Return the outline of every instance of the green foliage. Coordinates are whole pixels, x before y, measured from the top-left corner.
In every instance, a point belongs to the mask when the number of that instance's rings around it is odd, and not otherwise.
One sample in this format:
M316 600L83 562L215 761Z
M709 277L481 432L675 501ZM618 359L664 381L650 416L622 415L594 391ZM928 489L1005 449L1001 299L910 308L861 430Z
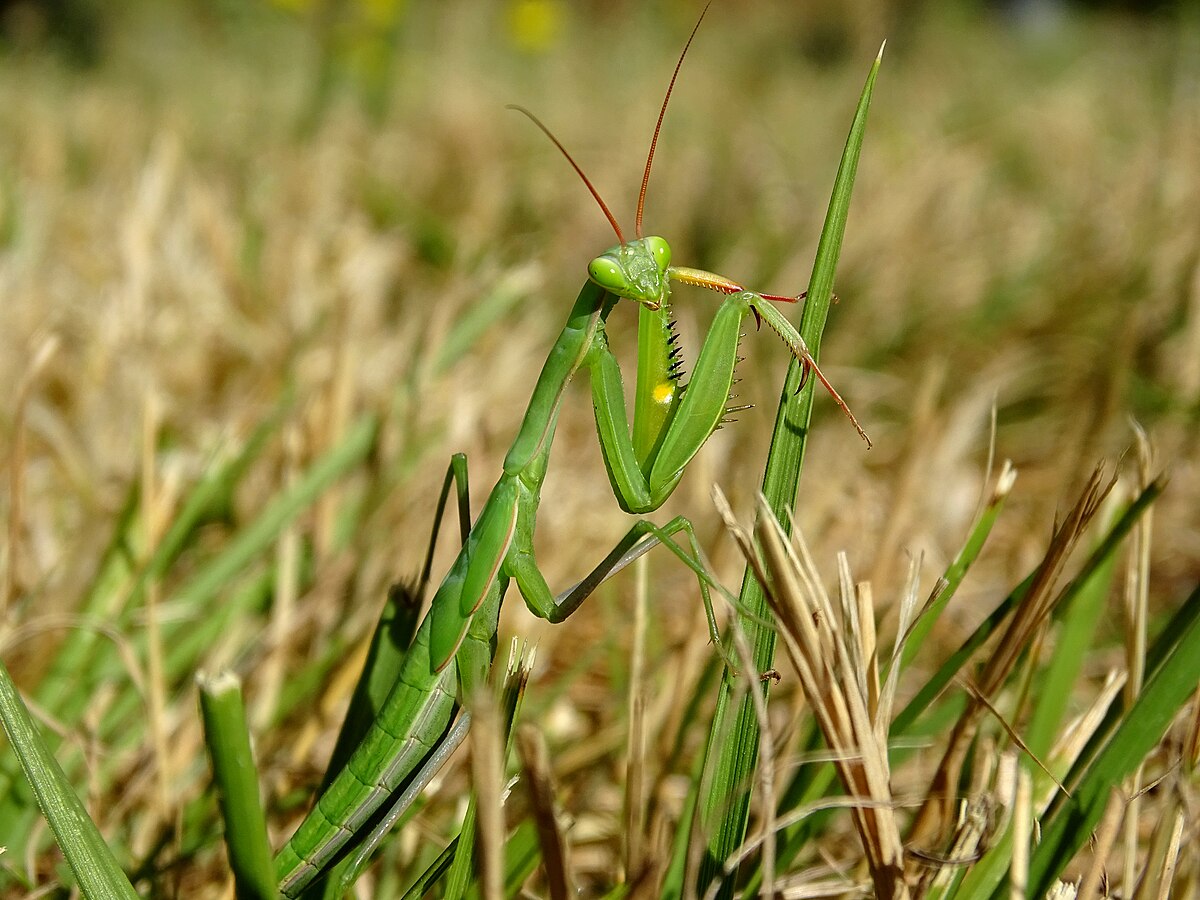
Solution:
M231 878L196 714L194 671L231 667L242 677L272 835L286 835L326 771L345 703L369 710L404 639L403 615L370 646L388 588L417 574L447 455L465 449L479 472L495 473L543 355L591 256L610 240L601 217L538 136L501 109L525 102L547 119L605 193L632 182L654 105L695 9L671 4L511 3L477 16L450 16L442 3L400 4L134 4L111 18L95 69L76 73L30 46L0 59L0 277L5 285L0 382L18 386L47 331L62 339L58 355L0 415L5 442L4 645L3 713L11 740L0 753L0 893L26 893L74 881L93 895L220 892ZM693 517L717 578L730 585L741 573L711 515L712 481L749 509L767 452L785 469L777 512L788 523L788 483L806 473L794 514L823 570L841 549L882 606L881 647L891 647L889 600L910 588L895 571L910 556L932 599L895 661L902 679L890 735L901 821L920 800L946 736L976 701L970 686L1023 601L1060 509L1093 459L1122 452L1131 413L1146 422L1173 484L1121 485L1069 568L1053 615L988 702L955 791L997 811L964 865L938 869L933 852L919 866L933 895L1000 896L1015 860L1003 767L1015 759L1031 772L1042 841L1030 858L1030 892L1087 869L1098 815L1139 764L1165 788L1140 795L1138 869L1157 861L1144 825L1192 810L1192 736L1172 726L1195 683L1194 426L1200 355L1194 324L1196 31L1189 23L1065 18L1048 38L966 18L897 24L876 100L834 288L829 244L816 227L864 62L884 35L878 22L833 22L834 38L814 49L814 26L792 4L714 5L666 121L646 217L681 255L766 289L796 291L816 256L803 334L815 353L826 312L825 366L877 443L868 455L830 406L810 429L811 392L788 373L773 450L769 418L749 409L688 469L672 510ZM566 625L547 629L514 616L503 630L541 639L524 716L546 732L575 879L587 894L673 894L739 851L722 889L752 895L769 877L845 891L860 859L835 766L785 664L770 697L776 788L773 874L758 830L769 818L755 770L749 694L729 693L713 713L720 658L708 644L692 578L665 561L649 574L646 659L630 664L629 582L605 590ZM571 584L624 525L607 494L586 398L569 391L538 551L554 581ZM470 782L458 760L363 866L362 888L386 897L442 879L456 851ZM1124 670L1122 591L1131 576L1148 585L1152 642L1141 692L1104 704L1103 675ZM503 892L548 894L530 805L518 784L507 801ZM759 403L779 389L784 360L771 341L746 334L738 402ZM971 518L995 399L995 454L1015 460L1021 477ZM711 296L681 289L674 300L685 341L711 320ZM701 772L709 725L742 709L742 732L712 729L730 762L717 779ZM625 865L624 808L643 804L645 866ZM1146 572L1125 557L1129 533L1148 524L1156 511ZM763 608L741 601L760 653L774 635ZM1195 890L1197 862L1179 857L1174 889ZM349 700L366 657L377 679ZM614 324L612 343L623 354L633 332ZM1071 790L1059 793L1029 752ZM1062 749L1090 721L1092 737Z

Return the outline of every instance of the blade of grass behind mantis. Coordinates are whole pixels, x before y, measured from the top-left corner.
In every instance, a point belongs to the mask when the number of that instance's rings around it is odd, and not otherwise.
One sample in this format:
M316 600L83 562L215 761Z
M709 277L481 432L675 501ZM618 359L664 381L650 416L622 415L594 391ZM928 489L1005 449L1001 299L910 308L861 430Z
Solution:
M193 616L173 625L166 637L168 642L167 669L173 679L194 667L196 658L211 646L215 634L219 634L233 615L240 614L242 604L229 603L215 604L215 598L234 596L250 599L260 595L254 591L232 591L231 585L265 552L285 524L313 503L334 481L359 464L374 447L379 427L374 416L363 416L348 432L344 441L318 459L294 488L274 498L251 522L239 530L228 546L205 564L171 596L173 601ZM140 714L140 694L128 690L115 698L100 725L99 738L114 751L125 750L139 732L130 726L131 720ZM9 842L10 851L22 845L37 811L19 806L7 813L18 792L10 790L6 805L0 808L0 826ZM127 681L120 661L104 647L104 654L91 657L84 671L89 679ZM77 755L64 755L62 766L73 778L82 764ZM111 776L112 766L101 768L100 781ZM72 708L87 706L78 698L71 698ZM128 621L133 612L127 611L120 615ZM119 754L114 752L109 759L118 760Z
M749 789L758 758L759 728L752 698L743 694L738 703L737 675L727 669L721 684L707 748L704 782L713 786L701 799L694 827L699 827L705 852L700 864L697 893L704 894L712 883L723 876L725 862L745 839L749 814ZM859 100L836 177L811 276L800 331L814 358L818 358L820 339L829 308L870 102L883 53L882 47L871 68ZM785 380L761 489L776 518L787 523L795 501L802 462L807 443L814 393L813 378L800 392L801 369L794 361ZM755 668L762 673L773 666L776 637L773 629L761 623L769 620L769 611L761 588L748 568L743 577L739 607L746 611L735 626L743 629L751 645ZM732 897L736 872L721 885L718 897Z
M256 430L250 441L231 458L215 465L192 490L150 560L137 572L138 516L139 489L131 487L109 543L76 613L82 621L109 623L137 605L149 576L160 577L181 554L193 533L207 521L220 515L229 495L277 429L287 405L286 401ZM114 662L112 648L101 627L81 627L68 630L45 675L30 692L36 707L47 710L62 727L74 727L88 708L98 684L119 677L119 664ZM21 784L12 758L5 754L0 759L0 841L15 858L22 858L35 812ZM61 744L57 734L45 739L52 751ZM140 702L139 695L132 689L127 693L131 702ZM70 761L63 763L68 771L73 771Z

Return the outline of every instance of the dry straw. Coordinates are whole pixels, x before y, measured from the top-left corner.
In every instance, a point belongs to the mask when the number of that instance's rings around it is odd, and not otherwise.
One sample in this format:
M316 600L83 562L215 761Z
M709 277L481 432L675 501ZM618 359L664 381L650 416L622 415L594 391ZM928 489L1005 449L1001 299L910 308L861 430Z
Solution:
M852 800L851 815L864 849L876 897L905 899L910 894L904 878L904 853L891 786L887 739L902 641L894 649L888 676L881 686L871 593L864 585L853 586L844 556L840 566L840 588L836 605L825 591L807 547L796 531L791 542L761 498L754 534L758 546L735 520L720 491L714 497L730 531L763 586L808 703L833 754L833 760L842 783ZM917 606L915 591L909 591L901 608L900 635L906 634Z

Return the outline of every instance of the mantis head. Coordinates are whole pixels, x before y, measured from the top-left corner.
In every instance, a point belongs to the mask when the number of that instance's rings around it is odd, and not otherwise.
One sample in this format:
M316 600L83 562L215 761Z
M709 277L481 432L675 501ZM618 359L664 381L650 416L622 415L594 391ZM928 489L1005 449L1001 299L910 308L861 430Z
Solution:
M615 295L636 301L651 309L660 309L668 294L668 275L671 258L670 246L663 237L651 236L614 246L592 261L588 267L589 278L596 284Z
M509 108L524 114L551 140L582 180L607 218L620 243L591 261L588 268L589 277L593 282L614 295L633 300L652 310L661 309L669 292L669 279L677 273L670 269L671 251L665 239L655 236L644 237L642 227L646 193L658 139L667 107L682 64L708 9L706 4L677 62L661 106L648 153L637 204L635 223L636 239L626 241L617 220L590 180L559 140L534 114L520 106L511 104Z

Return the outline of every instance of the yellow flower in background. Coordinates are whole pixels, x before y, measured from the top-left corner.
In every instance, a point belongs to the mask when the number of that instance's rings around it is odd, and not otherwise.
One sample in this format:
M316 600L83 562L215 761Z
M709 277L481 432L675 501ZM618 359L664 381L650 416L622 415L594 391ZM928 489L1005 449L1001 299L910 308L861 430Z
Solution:
M384 28L393 25L399 17L405 0L361 0L363 19L371 26Z
M530 53L538 53L546 51L557 39L561 32L563 19L563 5L561 0L512 0L508 7L507 20L510 40L520 50Z
M315 0L270 0L271 5L292 13L307 13L312 7Z
M342 17L365 25L369 28L390 28L399 18L405 5L405 0L358 0L353 3L342 4ZM317 4L319 0L268 0L270 5L289 12L299 14L311 12Z

